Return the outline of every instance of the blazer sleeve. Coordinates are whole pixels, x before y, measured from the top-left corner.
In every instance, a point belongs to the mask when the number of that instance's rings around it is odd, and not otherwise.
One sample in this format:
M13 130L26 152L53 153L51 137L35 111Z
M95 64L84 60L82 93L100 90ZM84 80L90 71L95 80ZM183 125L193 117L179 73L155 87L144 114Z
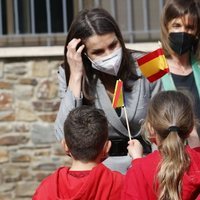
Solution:
M65 74L64 70L60 65L59 69L58 74L59 90L60 104L59 108L55 122L54 126L56 138L60 141L64 138L64 128L63 128L65 120L67 117L70 111L76 107L78 107L82 105L82 96L78 99L74 97L72 92L67 88Z

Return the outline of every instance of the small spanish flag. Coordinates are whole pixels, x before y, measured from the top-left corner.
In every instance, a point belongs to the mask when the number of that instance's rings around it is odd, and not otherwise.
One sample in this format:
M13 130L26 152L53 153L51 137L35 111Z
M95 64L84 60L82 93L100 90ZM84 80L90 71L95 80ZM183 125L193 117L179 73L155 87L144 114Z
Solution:
M113 108L121 107L124 106L123 90L123 81L119 80L116 81L116 82L114 94L112 104Z
M143 75L151 82L155 81L163 76L167 73L169 72L169 68L166 61L163 51L161 48L158 49L138 59L137 62Z

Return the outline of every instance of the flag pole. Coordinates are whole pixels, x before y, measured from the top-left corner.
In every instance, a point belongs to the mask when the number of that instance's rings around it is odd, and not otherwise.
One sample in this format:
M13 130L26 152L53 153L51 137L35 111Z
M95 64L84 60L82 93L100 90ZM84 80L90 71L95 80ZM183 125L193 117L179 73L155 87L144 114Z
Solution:
M120 107L124 109L126 123L128 132L129 140L131 140L131 136L129 124L128 119L126 108L124 103L123 90L123 83L120 79L116 81L114 93L112 102L112 106L113 108Z
M123 107L125 115L126 122L128 131L129 140L133 139L131 137L131 136L129 124L128 119L126 108L124 105Z

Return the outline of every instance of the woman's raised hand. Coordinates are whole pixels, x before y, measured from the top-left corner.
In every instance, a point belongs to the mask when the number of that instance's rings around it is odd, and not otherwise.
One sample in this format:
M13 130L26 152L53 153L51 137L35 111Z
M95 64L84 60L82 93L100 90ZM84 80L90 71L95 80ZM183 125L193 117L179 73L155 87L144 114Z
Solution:
M84 67L83 69L83 64L81 55L83 50L85 46L84 44L80 45L81 41L81 39L78 39L74 38L68 43L67 50L67 60L70 67L70 76L72 76L78 78L82 78Z
M80 46L81 40L82 39L77 39L73 38L68 44L67 49L67 61L69 65L70 69L70 76L68 86L71 91L76 98L80 98L81 92L81 83L83 75L84 69L83 63L81 55L85 45L81 44Z

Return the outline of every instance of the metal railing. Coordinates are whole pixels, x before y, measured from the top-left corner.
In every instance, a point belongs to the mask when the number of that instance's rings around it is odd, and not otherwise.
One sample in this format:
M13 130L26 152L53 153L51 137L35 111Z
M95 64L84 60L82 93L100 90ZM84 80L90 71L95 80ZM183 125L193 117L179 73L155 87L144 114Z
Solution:
M70 16L71 20L77 13L79 11L85 8L98 7L102 7L108 10L118 23L126 42L149 41L153 41L159 39L159 18L165 0L156 0L152 1L146 0L77 0L40 0L40 3L43 3L43 8L37 5L38 0L0 0L0 46L26 46L37 45L47 46L64 44L64 42L70 23ZM53 19L53 11L57 9L62 13L58 19ZM59 30L53 30L53 25L59 21L63 22L58 26ZM45 15L38 20L37 18L36 10L40 13L45 13ZM44 24L39 32L37 27L42 21ZM24 8L20 10L20 6Z

